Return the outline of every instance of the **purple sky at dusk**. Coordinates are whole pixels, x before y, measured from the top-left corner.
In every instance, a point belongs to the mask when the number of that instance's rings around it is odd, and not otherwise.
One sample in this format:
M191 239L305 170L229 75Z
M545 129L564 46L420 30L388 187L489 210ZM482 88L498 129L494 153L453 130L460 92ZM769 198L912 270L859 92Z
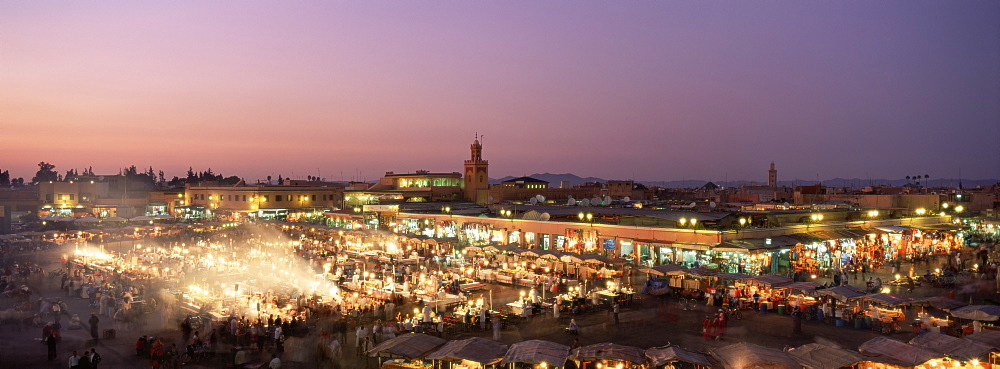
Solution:
M777 162L780 180L845 177L899 178L917 173L937 177L1000 178L1000 1L444 1L261 2L251 1L70 2L0 1L0 168L30 180L40 161L54 163L57 171L92 166L99 175L130 165L164 170L168 176L182 176L189 166L252 180L278 174L299 178L316 174L332 180L377 179L386 171L460 171L475 131L484 135L484 151L492 177L548 172L637 180L719 179L764 181L768 163Z

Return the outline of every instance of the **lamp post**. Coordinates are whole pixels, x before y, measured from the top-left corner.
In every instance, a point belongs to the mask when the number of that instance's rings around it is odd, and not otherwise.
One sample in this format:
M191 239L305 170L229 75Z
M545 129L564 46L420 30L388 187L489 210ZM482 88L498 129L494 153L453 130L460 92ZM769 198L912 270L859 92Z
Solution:
M578 213L578 218L582 221L586 221L593 225L593 214L588 212L587 213L583 212L579 212L581 213Z
M807 223L807 234L809 231L809 229L812 223L818 223L822 221L823 219L823 215L821 214L812 214L810 217L810 223Z

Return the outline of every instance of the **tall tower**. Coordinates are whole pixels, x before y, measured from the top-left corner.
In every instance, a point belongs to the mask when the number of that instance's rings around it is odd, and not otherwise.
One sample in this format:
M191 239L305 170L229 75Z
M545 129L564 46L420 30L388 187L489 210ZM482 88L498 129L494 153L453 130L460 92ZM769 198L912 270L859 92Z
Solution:
M770 168L768 172L768 186L772 188L776 188L777 186L777 170L775 169L775 165L773 162L770 164Z
M482 159L482 146L480 143L478 133L474 142L471 146L471 160L464 160L464 197L466 201L475 202L479 204L487 203L489 186L488 179L488 161Z

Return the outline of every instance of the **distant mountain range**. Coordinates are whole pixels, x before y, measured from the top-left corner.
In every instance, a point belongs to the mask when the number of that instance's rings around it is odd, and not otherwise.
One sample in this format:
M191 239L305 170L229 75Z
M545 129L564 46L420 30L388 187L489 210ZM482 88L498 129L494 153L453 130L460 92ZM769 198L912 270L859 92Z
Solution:
M865 179L855 178L849 179L835 178L821 181L823 185L829 187L845 187L856 188L885 185L894 186L903 186L914 181L903 179ZM558 174L548 173L535 173L527 176L529 177L549 182L551 187L558 187L561 182L566 181L572 185L576 185L589 182L607 182L607 179L592 177L580 177L571 173ZM671 181L636 181L649 186L654 186L672 188L696 188L705 185L710 180L675 180ZM958 188L960 180L952 178L931 178L920 182L921 186L936 187L949 187ZM961 179L962 188L974 188L978 186L988 187L1000 182L998 179ZM748 185L766 185L766 181L720 181L712 180L717 186L730 187ZM818 183L814 180L786 180L779 181L779 185L788 187L806 185L813 185ZM519 177L507 176L502 178L490 179L490 184L496 184Z

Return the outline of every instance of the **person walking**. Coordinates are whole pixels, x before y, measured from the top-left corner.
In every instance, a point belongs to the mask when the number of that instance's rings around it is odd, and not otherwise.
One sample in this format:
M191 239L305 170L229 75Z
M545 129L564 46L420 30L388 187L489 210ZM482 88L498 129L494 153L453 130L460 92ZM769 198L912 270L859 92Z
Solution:
M57 357L56 348L57 341L54 335L50 333L45 340L47 346L48 360L51 361Z
M620 304L616 301L613 306L614 325L615 324L619 324L619 320Z
M90 331L91 335L94 340L98 340L99 338L98 333L98 329L99 319L96 314L97 313L91 313L91 317L88 321L88 323L90 327Z

